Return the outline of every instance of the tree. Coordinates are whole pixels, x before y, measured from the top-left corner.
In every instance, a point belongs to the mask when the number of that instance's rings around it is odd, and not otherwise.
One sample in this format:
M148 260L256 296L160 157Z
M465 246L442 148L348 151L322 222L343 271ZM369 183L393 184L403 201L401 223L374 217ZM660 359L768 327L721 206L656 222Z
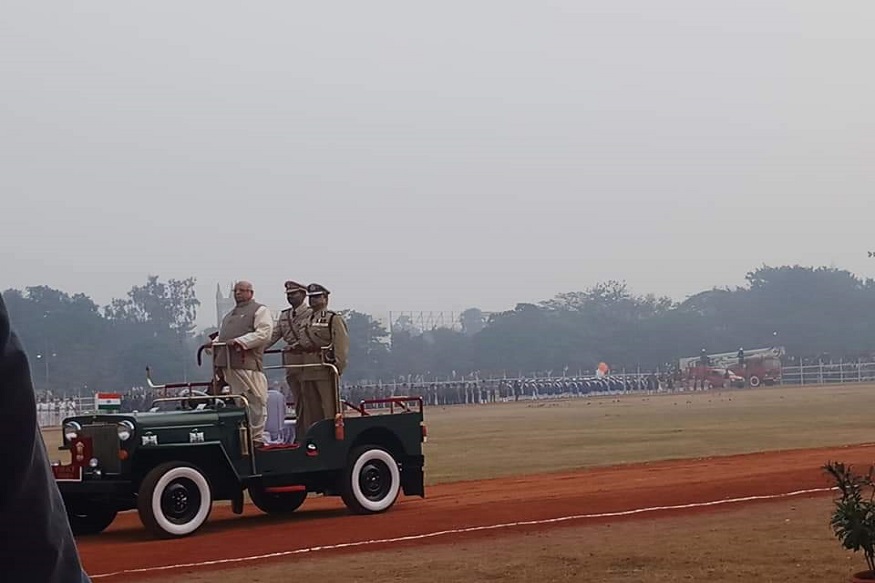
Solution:
M432 377L450 377L453 371L468 372L472 370L473 360L471 352L471 338L450 328L442 327L432 329L416 335L405 332L396 333L392 344L391 357L393 376L406 376L410 374L420 374Z
M847 271L824 267L815 268L798 266L775 267L764 266L748 274L749 311L754 316L749 320L747 333L761 343L765 341L775 342L776 337L791 353L811 355L827 352L837 356L875 349L875 332L869 324L868 317L875 307L875 290L870 280L862 280Z
M505 371L521 371L532 372L554 368L561 371L574 349L571 340L574 325L572 319L563 318L562 313L529 303L520 303L512 310L492 315L486 327L472 339L475 366L486 373L501 373Z
M469 308L461 313L460 317L460 321L463 333L468 336L472 336L478 333L484 328L486 324L483 312L477 308Z
M397 333L407 333L411 335L417 335L422 333L422 330L417 326L409 315L405 314L402 314L391 323L392 333L393 335Z
M389 348L387 342L389 334L381 323L369 315L356 311L350 310L342 313L348 327L350 342L349 363L344 375L345 380L352 381L365 380L377 380L388 373L388 366Z
M460 373L469 373L477 369L476 368L471 348L472 337L465 333L448 328L437 328L423 333L423 338L428 357L426 372L430 372L433 376L450 377L453 371Z
M118 378L105 359L113 357L108 337L107 323L100 315L97 305L84 294L71 295L47 286L32 286L23 291L11 289L3 293L13 324L29 355L33 369L33 378L37 390L44 391L50 390L59 395L65 392L82 390L85 385L97 386L102 382L113 382Z
M875 353L875 327L870 326L868 316L875 312L875 280L859 278L844 270L795 266L761 267L747 274L747 286L705 290L677 304L662 296L634 294L622 281L606 281L581 291L564 292L540 303L522 303L505 312L491 314L487 320L478 308L467 309L460 317L462 332L446 328L422 331L407 313L394 320L391 340L384 326L368 314L353 311L345 312L350 334L350 361L344 380L374 380L421 375L427 378L480 372L481 376L568 370L593 370L599 361L608 362L614 370L650 369L706 349L710 352L735 352L740 345L748 349L781 344L796 357L830 354L836 359ZM40 389L71 390L87 386L121 390L142 383L143 367L151 364L162 378L185 377L193 364L197 340L192 333L198 305L194 292L194 278L161 282L157 276L149 276L145 285L133 287L125 298L113 300L102 313L89 297L40 286L3 292L15 325L34 361L34 378Z
M195 294L195 277L182 280L171 279L166 283L159 282L159 276L149 275L145 285L132 287L125 299L114 299L104 310L106 317L113 320L150 324L159 335L168 329L175 335L184 337L191 335L195 328L194 324L200 303Z

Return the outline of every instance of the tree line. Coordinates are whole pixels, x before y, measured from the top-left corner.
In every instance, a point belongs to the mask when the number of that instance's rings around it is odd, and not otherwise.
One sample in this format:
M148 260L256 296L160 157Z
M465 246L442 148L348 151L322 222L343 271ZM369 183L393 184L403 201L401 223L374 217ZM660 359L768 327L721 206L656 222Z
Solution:
M875 328L868 320L875 307L875 280L860 278L845 270L823 267L763 266L748 273L743 287L704 290L678 303L666 297L633 294L624 282L606 281L583 291L562 293L541 302L517 304L513 309L485 316L475 307L462 313L458 328L418 329L409 322L394 322L390 331L374 316L353 310L343 312L350 331L350 363L344 379L348 382L386 380L421 376L427 379L548 374L590 374L600 361L608 362L614 370L649 370L670 366L680 357L697 355L703 347L711 353L780 345L796 358L846 359L871 358L875 350ZM145 365L149 364L167 380L198 380L208 376L207 368L197 369L193 356L205 333L194 327L200 303L195 294L195 278L163 281L150 275L144 285L134 286L126 296L101 307L81 292L73 295L43 285L3 293L15 327L30 353L36 387L61 392L120 389L142 385Z

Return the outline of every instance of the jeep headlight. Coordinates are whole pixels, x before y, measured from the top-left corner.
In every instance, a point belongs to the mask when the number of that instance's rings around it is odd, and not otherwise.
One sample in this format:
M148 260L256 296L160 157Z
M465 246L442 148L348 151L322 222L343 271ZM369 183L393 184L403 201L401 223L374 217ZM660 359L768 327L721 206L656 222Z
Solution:
M64 436L67 441L71 441L77 438L82 428L80 424L74 421L69 421L64 424Z
M119 439L124 442L131 438L134 431L134 427L133 423L127 420L119 421L117 430Z

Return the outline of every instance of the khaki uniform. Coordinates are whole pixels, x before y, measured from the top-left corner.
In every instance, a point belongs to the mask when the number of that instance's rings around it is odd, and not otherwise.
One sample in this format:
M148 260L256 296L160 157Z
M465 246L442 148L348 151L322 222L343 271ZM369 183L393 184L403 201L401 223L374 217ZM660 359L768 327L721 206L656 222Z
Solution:
M326 355L327 361L335 365L340 376L346 368L349 350L349 337L346 323L340 315L330 310L321 310L312 314L304 330L305 335L313 347L304 355L306 364L322 363L323 351ZM310 424L322 419L333 419L339 408L333 374L328 368L307 368L302 372L304 407L313 414ZM305 432L309 426L300 426L299 431ZM332 346L332 350L325 351L321 350Z
M312 343L304 333L304 329L310 318L312 311L309 306L303 305L296 308L289 308L282 311L265 348L269 348L282 339L288 344L282 354L283 365L295 365L304 364L306 360L305 351L312 349ZM308 421L310 416L305 408L302 392L301 370L286 369L286 380L295 404L296 425L300 431L296 431L296 441L300 441L300 437L312 421Z
M263 354L264 348L273 331L273 324L269 309L251 300L237 306L228 313L223 320L216 342L222 343L235 340L242 344L244 350L239 350L229 347L213 347L215 367L221 368L233 394L243 395L248 401L248 414L252 441L263 442L263 435L266 418L267 396L267 380L263 370Z

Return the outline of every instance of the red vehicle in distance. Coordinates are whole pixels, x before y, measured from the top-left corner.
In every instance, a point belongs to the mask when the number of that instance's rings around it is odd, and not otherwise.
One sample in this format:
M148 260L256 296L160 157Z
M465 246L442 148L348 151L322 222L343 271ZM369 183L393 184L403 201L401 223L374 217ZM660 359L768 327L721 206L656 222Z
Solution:
M707 364L703 364L701 356L683 358L679 360L679 368L686 378L700 382L703 378L714 386L722 386L722 383L713 382L714 374L707 370L720 370L723 374L728 369L731 373L741 378L744 382L741 386L749 386L755 388L764 384L770 386L780 382L782 369L781 358L785 352L783 347L770 347L743 351L743 362L739 362L739 352L730 352L707 355ZM730 386L736 386L737 380L732 380Z

